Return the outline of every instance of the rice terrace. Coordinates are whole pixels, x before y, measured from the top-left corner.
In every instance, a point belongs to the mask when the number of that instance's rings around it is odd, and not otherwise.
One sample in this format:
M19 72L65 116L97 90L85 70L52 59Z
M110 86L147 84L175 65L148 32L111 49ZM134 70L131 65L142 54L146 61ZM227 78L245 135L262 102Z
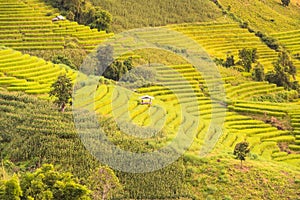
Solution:
M300 0L150 0L0 0L0 150L1 154L0 179L0 200L33 200L142 199L224 200L248 199L295 200L300 198Z

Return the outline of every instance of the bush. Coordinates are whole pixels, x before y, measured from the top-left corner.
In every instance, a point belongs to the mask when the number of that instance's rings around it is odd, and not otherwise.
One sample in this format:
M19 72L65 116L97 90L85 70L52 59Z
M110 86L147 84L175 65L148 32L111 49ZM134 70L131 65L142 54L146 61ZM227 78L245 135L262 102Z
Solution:
M232 55L227 55L226 61L224 62L223 66L227 68L234 66L235 64L234 56Z
M265 77L264 71L264 67L259 63L254 67L252 74L252 79L255 81L264 81Z
M246 72L250 72L250 71L252 67L252 63L255 63L257 60L258 59L257 50L256 48L244 48L241 50L239 50L239 54L238 54L240 59L239 62L245 69Z
M281 0L281 1L284 7L285 5L285 7L288 6L289 6L290 2L290 0Z
M77 70L77 68L68 58L63 55L57 55L56 57L55 55L52 59L52 62L55 64L64 64L68 66L73 69Z
M52 16L54 14L52 12L48 12L47 11L46 16Z
M214 60L212 61L214 61L216 65L221 65L222 67L224 63L224 59L220 58L214 58Z
M274 50L278 51L279 49L279 45L277 40L273 38L262 33L262 32L259 31L254 34L258 37L260 37L261 40L269 47Z

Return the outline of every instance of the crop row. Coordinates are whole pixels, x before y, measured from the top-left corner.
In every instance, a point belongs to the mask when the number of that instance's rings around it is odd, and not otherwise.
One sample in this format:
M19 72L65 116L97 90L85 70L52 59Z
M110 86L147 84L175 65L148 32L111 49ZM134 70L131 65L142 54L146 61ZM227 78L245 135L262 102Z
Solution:
M260 109L248 108L232 106L228 106L229 109L237 112L252 114L266 115L269 116L282 117L286 116L286 114L281 112L272 111Z
M206 24L201 24L197 25L173 25L169 27L172 29L181 32L192 38L205 48L209 54L213 57L218 57L225 58L228 53L229 52L235 56L237 56L239 50L244 47L248 47L257 48L258 56L264 57L269 59L262 62L268 65L267 68L271 68L271 63L276 59L277 53L269 48L261 42L259 38L254 35L254 33L250 33L245 29L240 28L237 24L227 24L227 26L223 24L218 25L218 24L205 25ZM266 54L269 56L267 58Z
M53 23L51 20L53 16L44 16L54 9L42 2L35 1L30 3L26 2L11 1L9 5L0 3L0 37L5 40L1 40L1 44L19 50L53 50L64 49L65 37L71 37L78 40L78 44L87 45L83 49L89 50L94 49L97 44L101 42L106 38L111 36L113 34L107 34L104 32L99 32L96 30L92 30L88 27L79 25L75 22L70 22L67 20ZM34 11L35 15L31 15Z
M76 78L76 73L69 71L64 68L60 66L51 64L41 59L27 55L23 55L17 52L10 50L5 49L0 51L0 62L1 60L0 69L1 73L7 75L0 77L0 84L7 87L8 91L24 91L30 94L39 94L48 93L50 89L50 85L55 81L60 74L66 74L72 79Z

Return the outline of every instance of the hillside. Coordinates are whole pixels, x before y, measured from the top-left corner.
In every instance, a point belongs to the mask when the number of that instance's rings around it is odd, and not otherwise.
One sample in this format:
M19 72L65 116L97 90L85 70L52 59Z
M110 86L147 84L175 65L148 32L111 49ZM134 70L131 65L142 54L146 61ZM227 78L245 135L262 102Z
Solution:
M273 33L283 31L288 31L295 30L300 28L300 15L299 8L300 10L300 5L298 0L291 0L290 6L286 7L282 6L281 0L270 0L266 1L256 0L219 0L219 1L225 9L228 9L239 17L244 21L248 22L250 26L265 33Z
M176 162L164 169L155 172L143 174L135 174L119 172L117 173L121 183L127 186L123 197L132 198L158 198L187 197L199 199L208 198L217 198L238 199L245 195L244 190L236 188L247 188L247 195L253 199L259 199L263 196L267 196L273 199L281 199L285 198L287 194L293 199L297 197L298 193L300 174L297 168L293 168L286 165L255 158L246 161L242 170L240 169L239 162L227 153L216 156L212 155L201 159L195 156L188 154L184 156ZM85 184L85 179L93 168L99 165L84 147L78 138L76 133L71 113L67 111L66 113L60 113L48 102L39 100L33 97L18 93L14 93L0 92L1 126L1 144L0 146L3 157L12 161L18 166L15 170L25 171L40 166L44 163L52 163L57 165L63 171L69 171L73 173ZM123 144L125 148L133 149L137 147L137 143L134 143L135 147L124 138L120 140L116 138L116 143ZM177 195L172 196L172 192L175 188ZM166 182L174 188L165 186Z
M299 28L298 30L288 31L283 32L279 32L271 34L271 36L277 39L281 45L291 53L295 59L294 58L294 63L298 66L300 66L300 51L299 44L300 46L299 39L300 41Z
M201 23L197 24L192 24L176 25L168 26L172 29L181 32L196 41L209 53L211 57L216 58L223 58L225 59L227 55L233 55L237 61L238 57L238 51L244 48L257 48L258 55L259 57L258 61L263 65L266 71L272 69L272 63L276 60L277 56L277 52L271 49L266 45L253 33L251 33L246 29L241 28L238 23Z
M299 198L298 170L295 174L295 171L273 163L262 161L257 161L251 160L246 162L246 166L242 169L240 167L238 161L233 161L226 156L215 157L210 157L207 159L195 161L197 160L188 162L187 174L191 173L190 182L193 186L193 193L198 196L199 199L275 199L295 199Z
M102 1L92 0L94 5L98 5L107 10L113 15L113 20L112 27L115 32L119 32L130 29L137 28L152 26L161 26L169 24L174 24L190 22L199 22L221 20L222 14L220 10L209 0L199 0L177 1L168 0L162 1L157 0L149 1L135 1L131 0L127 1L117 0L110 1L106 0Z
M288 7L283 7L278 0L263 1L219 0L216 4L209 0L167 1L125 1L116 0L90 1L113 14L112 26L115 33L100 32L67 20L52 22L52 18L60 13L40 0L0 0L0 146L2 165L0 172L0 195L4 192L5 170L16 177L35 170L46 163L53 164L59 171L72 173L80 183L88 185L90 176L97 167L108 165L123 187L120 191L104 199L300 199L300 87L297 83L300 79L300 9L298 0L292 0ZM61 74L66 74L74 85L72 100L64 112L60 112L48 94L52 85ZM242 167L233 154L236 144L247 140L250 150ZM250 69L246 69L238 52L244 48L255 49L258 57L255 61L252 50ZM265 40L259 37L256 30L278 40L280 47L276 50L270 48ZM279 61L280 50L287 50L291 57L283 62ZM230 56L235 59L233 66L225 66L224 62ZM142 96L150 98L151 104L146 104L140 100ZM105 183L101 182L97 192L104 192ZM111 58L115 60L104 70L105 65ZM66 64L54 64L60 57ZM108 44L104 50L97 44ZM256 79L256 73L261 73L261 80ZM260 72L256 71L259 62L262 67ZM112 181L109 177L101 177L106 181ZM276 73L271 74L277 62ZM128 30L134 28L144 28L140 30ZM293 71L292 62L297 72ZM241 22L249 22L247 26ZM82 3L86 1L71 1Z

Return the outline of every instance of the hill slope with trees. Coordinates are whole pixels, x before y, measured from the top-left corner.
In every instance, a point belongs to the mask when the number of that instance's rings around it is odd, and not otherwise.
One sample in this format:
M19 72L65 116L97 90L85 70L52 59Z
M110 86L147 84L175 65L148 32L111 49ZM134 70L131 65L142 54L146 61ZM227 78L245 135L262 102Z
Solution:
M283 6L281 0L261 0L245 1L239 0L137 1L105 0L101 1L91 0L0 0L0 44L4 46L0 48L0 147L1 155L0 186L0 198L27 199L37 198L60 199L71 197L68 192L73 191L78 199L188 199L299 199L300 177L300 137L299 64L299 0L294 0ZM93 145L84 145L76 128L74 111L80 107L97 114L99 123L112 143L124 150L136 153L152 152L172 142L179 130L187 136L195 132L191 145L179 158L165 168L149 173L132 173L109 169L92 156L89 147L98 147L95 139ZM104 74L101 66L96 69L96 76L91 75L91 80L85 81L83 74L77 71L86 55L92 51L97 44L114 35L111 31L115 32L149 26L163 26L163 30L157 33L140 31L135 37L161 45L162 49L149 48L128 52L110 64ZM188 46L196 42L213 58L204 57L221 77L206 75L184 59ZM149 138L136 138L140 131L137 127L147 127L156 134ZM154 97L151 105L142 105L139 98L143 95L150 95ZM62 88L56 80L60 75L66 84L66 94L57 95ZM218 88L212 88L215 82L226 91L223 100L218 99ZM204 158L199 155L206 143L214 147ZM52 18L60 14L78 22L65 21L52 21ZM70 100L71 84L64 73L75 83L74 102ZM143 47L131 40L121 41L132 47ZM106 56L105 51L95 51L98 61ZM83 125L91 126L89 116L83 115ZM237 148L242 141L247 147L240 155ZM216 118L222 121L221 127L211 123ZM51 88L55 97L56 101L48 97ZM215 145L209 141L219 134ZM119 51L122 45L116 45L115 51ZM76 102L78 97L83 97L82 101ZM179 35L171 34L174 29ZM118 124L116 119L124 120ZM163 65L152 65L159 62Z

